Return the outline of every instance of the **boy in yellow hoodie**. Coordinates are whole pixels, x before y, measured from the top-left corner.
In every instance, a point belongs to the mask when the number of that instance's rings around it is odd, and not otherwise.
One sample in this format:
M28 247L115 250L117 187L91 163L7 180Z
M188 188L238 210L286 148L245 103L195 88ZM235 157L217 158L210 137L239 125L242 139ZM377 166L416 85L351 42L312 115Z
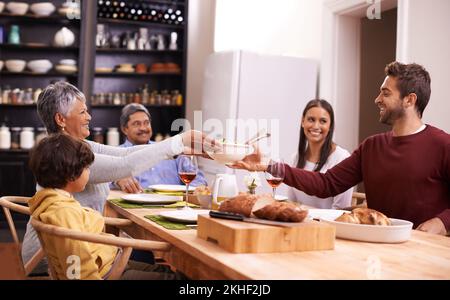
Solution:
M104 220L101 214L90 208L83 207L71 194L83 191L89 178L89 167L94 160L94 156L88 144L82 141L73 138L66 134L55 134L44 139L31 151L30 162L30 167L39 186L43 188L35 194L29 202L32 217L49 224L85 232L103 234ZM42 238L46 246L46 251L59 279L102 279L106 278L120 250L115 246L91 243L42 234ZM151 265L130 261L128 266L122 275L122 279L175 279L176 275L163 266ZM80 263L79 278L73 278L73 270L74 256Z

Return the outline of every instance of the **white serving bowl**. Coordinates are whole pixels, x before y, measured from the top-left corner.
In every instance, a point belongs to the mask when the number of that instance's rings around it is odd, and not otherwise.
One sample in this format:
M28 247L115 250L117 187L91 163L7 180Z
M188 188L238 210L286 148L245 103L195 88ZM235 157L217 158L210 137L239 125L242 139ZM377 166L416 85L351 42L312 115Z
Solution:
M4 6L5 8L5 3L1 1L0 2L0 13L3 12Z
M222 151L207 151L207 154L218 163L225 164L232 163L241 160L246 156L254 152L254 148L250 145L238 144L226 143L222 143Z
M55 68L56 71L62 73L67 74L71 74L77 72L77 70L78 70L76 66L64 65L56 65Z
M76 60L72 59L63 59L59 61L59 64L64 65L72 66L76 66L77 64Z
M28 11L29 5L28 3L22 2L10 2L6 4L6 7L10 13L17 15L24 15Z
M6 68L11 72L21 72L25 69L26 63L24 60L6 60L5 63Z
M38 3L35 3L30 6L30 10L36 15L41 16L48 16L53 13L56 9L56 8L52 3L48 2L42 2Z
M0 72L2 70L4 63L1 59L0 62Z
M27 66L32 72L37 73L47 73L53 66L53 65L50 61L45 59L40 59L42 60L33 60L28 62Z

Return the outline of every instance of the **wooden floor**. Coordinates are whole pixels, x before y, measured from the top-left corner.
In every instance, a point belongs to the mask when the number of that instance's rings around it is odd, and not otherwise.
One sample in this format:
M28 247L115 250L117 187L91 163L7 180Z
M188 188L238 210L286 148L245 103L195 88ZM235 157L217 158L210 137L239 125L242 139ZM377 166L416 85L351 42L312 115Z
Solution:
M0 243L9 242L13 242L9 228L6 222L0 222ZM17 228L16 227L17 231L20 241L21 240L22 242L26 227L26 223L22 223L24 224L16 224Z

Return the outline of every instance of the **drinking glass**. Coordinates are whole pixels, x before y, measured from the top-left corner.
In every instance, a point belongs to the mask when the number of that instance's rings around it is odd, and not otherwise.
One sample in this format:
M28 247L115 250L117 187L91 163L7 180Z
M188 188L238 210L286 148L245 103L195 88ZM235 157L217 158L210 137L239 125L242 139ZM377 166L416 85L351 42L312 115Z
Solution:
M277 159L277 160L272 159L271 163L270 172L266 171L265 173L265 177L268 183L272 188L273 190L273 195L272 193L273 198L275 198L276 188L283 182L285 174L285 167L284 163L281 159Z
M195 156L191 155L180 155L177 160L177 162L178 174L182 182L186 184L186 188L185 205L182 209L190 209L187 204L188 198L189 189L189 185L195 178L197 174L198 170L198 166L197 159Z

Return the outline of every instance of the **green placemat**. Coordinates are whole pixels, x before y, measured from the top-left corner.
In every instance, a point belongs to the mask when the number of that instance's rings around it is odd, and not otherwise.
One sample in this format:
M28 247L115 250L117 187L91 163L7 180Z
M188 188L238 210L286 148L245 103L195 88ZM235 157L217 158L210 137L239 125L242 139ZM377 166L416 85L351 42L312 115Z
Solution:
M164 205L155 205L132 203L126 201L122 199L111 199L107 201L109 201L118 206L122 208L128 209L137 208L175 208L184 207L185 204L184 201L180 201L172 204ZM199 206L188 202L188 206L194 208L198 208Z
M161 216L155 215L147 215L144 217L162 226L167 229L174 230L182 230L191 229L191 228L183 224L172 222L168 220Z

